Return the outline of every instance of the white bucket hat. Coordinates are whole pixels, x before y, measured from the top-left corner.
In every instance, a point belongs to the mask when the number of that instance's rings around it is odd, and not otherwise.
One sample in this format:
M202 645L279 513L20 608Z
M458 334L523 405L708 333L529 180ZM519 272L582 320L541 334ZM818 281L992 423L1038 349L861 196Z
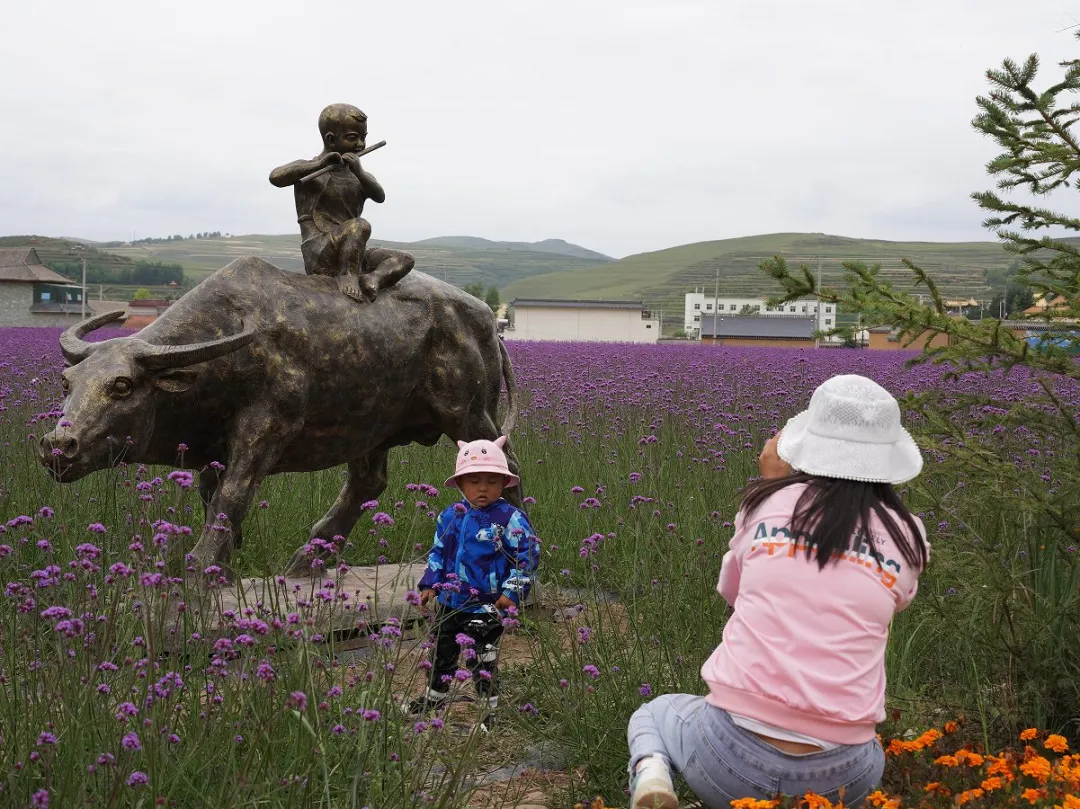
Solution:
M922 455L910 434L901 425L899 404L888 391L870 379L857 375L838 375L822 383L813 393L808 409L791 418L783 429L777 445L777 454L794 469L812 475L866 482L905 483L920 474L923 464Z

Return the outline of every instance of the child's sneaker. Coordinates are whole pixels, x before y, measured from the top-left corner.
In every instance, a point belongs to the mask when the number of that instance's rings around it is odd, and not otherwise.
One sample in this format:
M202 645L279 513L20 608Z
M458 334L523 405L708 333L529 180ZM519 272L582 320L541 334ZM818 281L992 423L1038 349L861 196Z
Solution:
M430 688L424 696L403 702L401 706L402 710L407 714L414 716L419 716L438 709L446 702L446 695L433 691Z
M638 763L631 781L631 809L678 809L678 802L668 765L663 759L657 756L649 756Z

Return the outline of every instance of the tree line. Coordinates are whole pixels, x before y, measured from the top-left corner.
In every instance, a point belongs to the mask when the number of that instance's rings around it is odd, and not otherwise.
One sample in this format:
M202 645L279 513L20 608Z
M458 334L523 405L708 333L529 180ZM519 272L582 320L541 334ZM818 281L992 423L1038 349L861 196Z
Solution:
M484 285L480 283L474 283L463 286L463 290L467 293L485 302L493 312L497 312L501 304L498 288L493 285L485 291Z
M110 262L99 262L89 257L87 261L86 283L119 285L162 286L174 282L181 285L183 281L183 269L180 264L141 260L129 265ZM81 281L82 275L82 261L77 259L70 260L50 260L44 263L52 270L72 280Z
M102 243L102 247L118 247L127 245L152 244L176 241L217 238L222 238L223 234L219 231L208 232L185 235L179 234L175 234L164 237L148 237L131 241L129 242L116 240ZM227 232L224 236L230 236Z

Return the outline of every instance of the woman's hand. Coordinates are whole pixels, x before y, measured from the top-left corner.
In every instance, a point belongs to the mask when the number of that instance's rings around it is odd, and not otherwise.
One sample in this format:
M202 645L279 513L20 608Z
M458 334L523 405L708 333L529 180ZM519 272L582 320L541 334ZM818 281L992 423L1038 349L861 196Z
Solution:
M776 479L788 476L793 473L792 467L780 458L777 452L777 446L782 430L766 442L759 457L759 470L763 479Z

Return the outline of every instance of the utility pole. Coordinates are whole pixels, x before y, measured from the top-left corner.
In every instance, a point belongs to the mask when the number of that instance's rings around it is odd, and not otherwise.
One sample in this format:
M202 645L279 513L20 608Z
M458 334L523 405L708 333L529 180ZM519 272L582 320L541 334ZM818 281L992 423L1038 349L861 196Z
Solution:
M819 296L816 305L816 319L817 331L823 331L823 323L824 303ZM822 259L819 255L817 266L817 289L820 295L822 280ZM816 344L820 347L820 339Z
M718 316L719 318L718 302L719 269L717 268L715 276L714 296L713 323L713 336L715 337L718 330Z
M84 254L82 261L82 281L81 304L81 319L86 319L86 279L87 261Z

